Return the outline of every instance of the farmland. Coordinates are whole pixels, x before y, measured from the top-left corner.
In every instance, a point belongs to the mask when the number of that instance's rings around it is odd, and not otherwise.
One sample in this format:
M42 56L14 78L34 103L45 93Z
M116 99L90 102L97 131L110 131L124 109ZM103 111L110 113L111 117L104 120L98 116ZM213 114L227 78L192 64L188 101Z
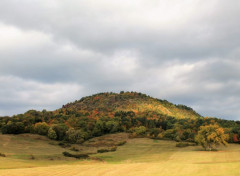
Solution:
M0 152L5 153L7 157L0 157L0 175L6 175L17 176L22 175L26 176L45 175L56 175L60 176L71 175L125 175L141 175L188 176L192 175L197 176L214 175L219 176L228 175L228 176L240 174L240 146L237 144L231 144L227 147L220 147L218 151L208 152L210 151L203 151L200 146L192 146L181 148L176 147L176 142L164 140L156 140L145 138L141 138L127 139L127 143L123 146L119 146L115 152L99 153L90 155L91 157L103 159L101 160L76 160L78 159L64 157L62 154L63 151L72 151L67 148L63 148L53 143L56 141L52 141L44 137L36 135L24 135L0 135ZM87 146L87 142L86 145L78 146L75 143L74 146L79 148L81 152L96 153L96 147ZM110 141L117 137L125 138L127 136L123 133L104 137L109 141ZM92 139L91 143L97 142L98 138Z

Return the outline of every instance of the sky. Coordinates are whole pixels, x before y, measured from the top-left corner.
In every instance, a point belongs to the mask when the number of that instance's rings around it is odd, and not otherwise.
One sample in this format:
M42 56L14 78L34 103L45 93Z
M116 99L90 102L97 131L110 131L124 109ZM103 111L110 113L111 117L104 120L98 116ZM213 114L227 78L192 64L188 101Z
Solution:
M176 104L184 104L193 108L201 115L236 120L240 120L240 0L212 0L208 1L196 0L98 0L0 0L0 116L11 115L25 112L30 109L43 110L41 109L54 110L69 102L77 100L82 97L101 92L135 91L144 93L159 99L165 99Z

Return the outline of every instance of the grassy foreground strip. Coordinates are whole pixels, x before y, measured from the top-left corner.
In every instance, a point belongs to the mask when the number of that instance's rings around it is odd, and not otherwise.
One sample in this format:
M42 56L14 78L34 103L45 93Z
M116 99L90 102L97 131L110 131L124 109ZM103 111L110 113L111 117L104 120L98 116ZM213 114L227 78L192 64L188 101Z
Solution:
M63 176L69 175L74 176L103 176L101 175L108 176L116 175L121 176L132 176L136 175L141 176L186 176L205 176L207 175L222 176L226 175L231 176L236 176L240 174L239 167L240 169L240 163L222 163L200 164L183 164L164 162L166 163L137 163L115 164L98 164L76 165L63 165L47 167L28 168L22 169L16 169L0 170L0 176L6 175L17 176L32 176L41 175L50 176L54 175Z
M176 147L176 142L172 141L147 139L148 138L141 138L129 139L125 145L119 146L115 152L111 152L91 154L90 156L102 159L105 162L90 160L80 160L68 158L60 155L63 150L67 150L58 146L49 144L50 140L40 139L35 139L35 136L29 136L28 140L23 136L5 136L0 143L0 150L7 154L7 157L0 157L0 176L65 176L69 175L74 176L128 176L204 176L240 176L240 148L239 144L230 144L227 148L222 147L217 151L203 151L201 146L190 146L182 148ZM34 160L24 157L30 154L27 152L31 152L37 158ZM55 160L49 160L49 157L53 157ZM45 147L47 150L43 151Z

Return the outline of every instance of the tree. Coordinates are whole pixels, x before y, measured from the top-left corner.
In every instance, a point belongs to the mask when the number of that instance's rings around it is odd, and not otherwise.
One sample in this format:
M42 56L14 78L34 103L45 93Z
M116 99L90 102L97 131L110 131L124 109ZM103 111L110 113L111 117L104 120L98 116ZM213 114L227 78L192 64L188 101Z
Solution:
M97 120L97 121L94 128L92 133L93 133L94 136L101 136L103 134L104 130L104 125L103 121L99 120Z
M36 123L34 126L34 130L35 132L36 133L40 135L47 135L48 134L49 126L47 123L43 122L38 122L40 123Z
M66 140L71 143L79 143L79 144L83 142L84 142L84 141L87 137L87 133L82 131L83 130L76 130L72 128L70 128L66 133Z
M9 121L7 124L2 127L2 133L5 134L17 134L24 133L24 124L21 122L15 122Z
M136 127L134 128L134 132L138 135L144 135L146 132L146 127L142 126L138 127Z
M64 124L54 124L52 127L52 129L56 132L57 136L57 140L63 140L65 137L67 129L68 131L68 126L67 125L63 123Z
M49 128L48 133L48 137L51 139L56 140L57 139L57 135L55 131L51 128Z
M111 121L106 122L106 128L108 133L114 133L119 131L120 127L119 128L119 123L114 121L109 120Z
M215 149L218 145L222 144L226 146L228 143L225 141L228 140L228 135L224 133L224 132L223 128L219 127L219 125L217 124L210 124L212 125L201 126L195 139L205 150L210 150Z

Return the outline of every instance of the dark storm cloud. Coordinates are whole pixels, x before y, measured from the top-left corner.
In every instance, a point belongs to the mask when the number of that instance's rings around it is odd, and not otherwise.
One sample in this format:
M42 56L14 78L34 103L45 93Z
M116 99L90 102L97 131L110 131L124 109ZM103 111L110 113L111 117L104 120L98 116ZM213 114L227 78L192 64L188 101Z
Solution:
M197 0L172 1L160 0L149 1L145 0L119 1L104 0L100 1L86 0L50 1L46 0L40 1L36 0L32 1L24 0L20 2L16 0L0 0L0 79L1 83L0 94L0 115L19 113L31 108L42 109L54 109L59 107L63 104L89 94L105 91L133 90L143 92L159 98L164 98L174 102L188 105L193 107L202 114L208 116L216 116L233 119L238 119L240 76L239 68L240 64L240 33L239 28L240 2L236 0L229 2L221 0L215 0L208 2Z

